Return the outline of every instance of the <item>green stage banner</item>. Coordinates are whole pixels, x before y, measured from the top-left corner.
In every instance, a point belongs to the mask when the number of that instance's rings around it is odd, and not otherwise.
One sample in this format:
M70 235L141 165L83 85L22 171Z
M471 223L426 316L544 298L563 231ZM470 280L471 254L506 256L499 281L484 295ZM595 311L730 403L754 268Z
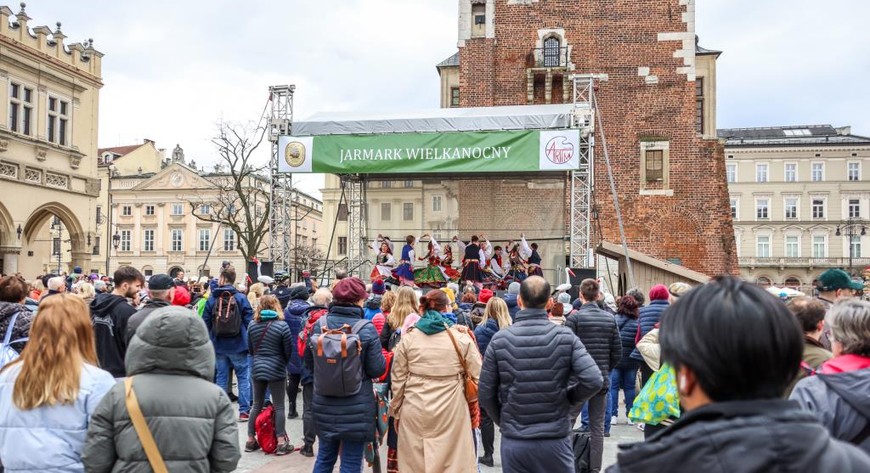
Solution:
M579 168L579 130L573 129L552 130L431 133L405 133L370 135L328 135L308 137L283 136L279 137L279 172L298 173L365 174L523 172L568 171Z

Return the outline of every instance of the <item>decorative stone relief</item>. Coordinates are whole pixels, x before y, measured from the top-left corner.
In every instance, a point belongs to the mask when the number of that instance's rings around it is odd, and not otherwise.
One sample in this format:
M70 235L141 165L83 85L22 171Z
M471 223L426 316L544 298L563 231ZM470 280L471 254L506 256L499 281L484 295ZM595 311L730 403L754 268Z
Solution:
M46 147L41 146L37 146L35 147L36 159L40 161L45 161L47 156L48 148Z
M42 173L40 170L31 168L25 168L25 181L32 183L40 184L42 180Z
M9 141L4 139L5 140L0 140L0 152L4 152L7 151L9 143Z
M64 189L69 189L69 180L67 176L56 174L50 173L46 173L46 185L52 187Z
M81 155L73 153L69 155L69 157L70 165L72 169L78 169L80 165L80 163L82 159L82 155Z
M0 176L12 179L17 179L18 175L18 166L10 163L0 162Z

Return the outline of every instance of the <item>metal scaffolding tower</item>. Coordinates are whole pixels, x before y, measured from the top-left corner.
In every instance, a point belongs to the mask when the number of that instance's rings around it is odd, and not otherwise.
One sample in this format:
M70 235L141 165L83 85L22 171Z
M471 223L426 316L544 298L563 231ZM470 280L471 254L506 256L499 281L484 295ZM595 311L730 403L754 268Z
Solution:
M270 173L271 177L270 237L270 258L274 263L274 270L290 271L291 265L291 242L295 223L290 214L290 207L292 203L292 174L278 172L279 157L278 140L279 136L291 134L293 115L293 98L295 90L295 85L269 86L271 109L270 118L268 123L269 139L271 146Z
M570 242L569 251L571 268L589 268L594 266L594 250L592 246L592 216L594 181L594 150L595 114L594 101L596 74L573 75L573 102L572 127L580 129L580 164L579 169L571 173L570 194Z
M369 275L365 273L368 261L367 240L366 190L366 182L363 175L345 175L340 178L345 197L348 214L348 233L347 268L350 273L365 278Z

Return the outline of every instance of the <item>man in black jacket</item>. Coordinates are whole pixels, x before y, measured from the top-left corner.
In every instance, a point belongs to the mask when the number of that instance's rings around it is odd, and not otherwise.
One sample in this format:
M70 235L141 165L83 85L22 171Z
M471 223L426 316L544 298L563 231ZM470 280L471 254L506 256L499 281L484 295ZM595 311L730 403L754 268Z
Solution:
M572 406L579 406L592 395L601 391L604 382L600 371L578 338L567 329L549 321L546 310L551 287L543 278L535 276L527 278L521 285L518 303L522 309L517 313L513 325L497 332L493 337L486 351L480 379L479 394L480 405L500 428L502 434L501 451L503 472L527 472L574 473L569 411Z
M601 295L598 282L593 279L584 279L580 286L580 298L583 305L567 317L565 324L579 339L589 352L604 378L603 388L589 399L588 405L591 440L591 451L590 472L595 473L600 472L603 455L605 417L610 415L606 410L609 387L609 370L618 364L621 358L622 348L617 324L613 316L601 309L597 303ZM571 420L575 421L579 410L571 413Z
M170 306L175 294L175 285L173 279L169 275L163 274L158 274L150 277L148 283L149 299L147 303L133 315L129 319L127 325L126 339L128 343L131 340L137 329L145 320L149 316L158 308Z
M115 287L112 293L99 294L91 303L91 317L94 330L97 355L101 367L117 378L126 377L125 358L127 346L127 329L129 318L137 311L127 300L138 293L144 282L144 278L138 270L130 266L121 266L114 272L114 281Z

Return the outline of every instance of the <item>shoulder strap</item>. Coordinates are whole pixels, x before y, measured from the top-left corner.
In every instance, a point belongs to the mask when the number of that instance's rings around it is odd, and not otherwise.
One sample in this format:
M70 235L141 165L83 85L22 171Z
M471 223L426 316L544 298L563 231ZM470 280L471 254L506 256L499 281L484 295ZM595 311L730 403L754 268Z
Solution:
M168 473L168 471L150 430L140 408L135 392L132 385L133 380L132 376L125 379L125 403L133 425L145 452L151 467L155 473Z
M464 357L461 352L457 342L454 336L451 332L449 326L445 323L444 325L447 333L451 340L452 344L453 344L461 365L465 374L468 375L468 369Z
M353 325L351 329L351 333L358 334L366 324L371 323L371 320L362 319L361 320L357 322Z
M262 343L267 333L272 322L272 321L267 322L267 323L265 328L257 343L254 348L254 353L253 351L252 355L256 355L256 354L259 350Z
M17 311L11 316L3 342L3 346L9 345L13 331L15 322L17 321L17 318L21 311Z

